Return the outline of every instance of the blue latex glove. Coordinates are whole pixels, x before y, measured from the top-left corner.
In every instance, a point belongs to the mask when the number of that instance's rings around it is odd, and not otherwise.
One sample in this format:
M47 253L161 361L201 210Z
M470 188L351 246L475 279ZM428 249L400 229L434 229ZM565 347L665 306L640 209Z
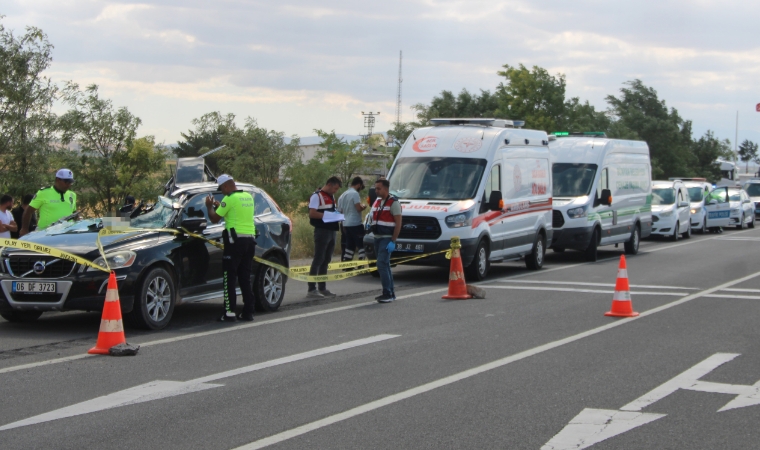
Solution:
M389 253L391 253L395 250L396 246L395 242L391 241L390 241L387 246L386 249Z

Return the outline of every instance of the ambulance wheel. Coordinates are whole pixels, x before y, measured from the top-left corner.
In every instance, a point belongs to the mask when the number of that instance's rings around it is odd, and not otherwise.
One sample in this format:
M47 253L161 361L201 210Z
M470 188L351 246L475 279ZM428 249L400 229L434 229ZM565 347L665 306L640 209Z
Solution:
M596 262L598 259L598 253L599 233L600 235L599 229L595 229L593 233L587 249L584 251L586 260L592 262Z
M124 315L124 319L128 324L136 328L158 330L166 327L172 316L175 304L176 293L172 276L164 269L160 267L153 267L142 279L136 290L136 294L132 311Z
M486 278L490 267L489 256L489 250L487 242L485 240L481 240L478 245L473 259L469 266L465 269L467 278L471 281L480 281Z
M687 227L687 231L681 234L684 239L690 239L692 234L690 223L689 224Z
M285 288L287 277L274 268L260 263L258 269L252 282L252 286L255 300L255 309L258 311L272 312L277 310L281 304L284 298ZM284 265L284 261L279 257L275 255L266 256L266 260L275 264Z
M544 262L545 250L545 237L542 233L538 233L535 240L532 251L526 258L526 265L528 269L533 270L538 270L542 268Z
M9 322L16 323L23 323L36 321L43 313L39 311L8 311L0 313L0 316Z
M639 252L640 236L640 231L638 223L634 228L633 232L629 240L624 245L625 253L631 255L635 255Z

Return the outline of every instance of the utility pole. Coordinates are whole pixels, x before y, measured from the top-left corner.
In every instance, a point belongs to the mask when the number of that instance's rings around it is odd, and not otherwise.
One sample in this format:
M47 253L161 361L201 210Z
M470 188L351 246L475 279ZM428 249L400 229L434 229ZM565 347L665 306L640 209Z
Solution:
M398 83L397 94L396 117L396 124L397 126L401 124L402 114L402 80L403 82L402 75L402 51L400 51L399 56L399 62Z
M363 111L361 112L364 117L364 125L367 129L367 134L365 138L365 142L369 144L369 139L371 138L373 130L375 123L375 116L380 115L380 112L374 113L370 111L369 113L364 113Z
M735 155L735 163L738 164L738 126L739 112L737 109L736 116L736 121L735 138L734 147L735 147L734 151Z

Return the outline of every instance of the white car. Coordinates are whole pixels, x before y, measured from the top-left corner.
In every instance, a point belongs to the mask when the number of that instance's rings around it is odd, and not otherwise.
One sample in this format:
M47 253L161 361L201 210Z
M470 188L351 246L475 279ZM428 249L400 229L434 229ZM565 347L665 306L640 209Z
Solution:
M707 211L705 207L705 200L712 188L711 184L704 180L683 181L686 187L690 198L691 218L690 220L692 229L701 233L705 233L708 229L707 224Z
M743 188L754 204L754 212L756 216L760 213L760 179L753 179L748 181L744 184Z
M744 190L736 188L729 188L728 190L730 207L730 220L729 225L734 226L738 229L743 229L746 225L750 228L754 228L755 222L755 209L754 204Z
M652 181L652 218L653 222L652 235L658 235L670 237L673 241L678 240L680 236L687 239L691 237L691 223L690 200L687 188L682 181Z

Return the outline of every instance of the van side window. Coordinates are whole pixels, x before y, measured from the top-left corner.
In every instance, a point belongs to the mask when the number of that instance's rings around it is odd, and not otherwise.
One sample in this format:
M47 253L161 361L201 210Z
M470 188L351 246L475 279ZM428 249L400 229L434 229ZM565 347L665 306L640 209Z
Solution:
M601 199L602 190L605 189L609 189L609 186L608 169L606 168L602 170L600 177L599 187L597 191L596 195L598 199Z
M492 191L500 191L501 181L501 167L497 164L492 167L489 177L486 183L480 209L480 214L489 210L488 205Z

